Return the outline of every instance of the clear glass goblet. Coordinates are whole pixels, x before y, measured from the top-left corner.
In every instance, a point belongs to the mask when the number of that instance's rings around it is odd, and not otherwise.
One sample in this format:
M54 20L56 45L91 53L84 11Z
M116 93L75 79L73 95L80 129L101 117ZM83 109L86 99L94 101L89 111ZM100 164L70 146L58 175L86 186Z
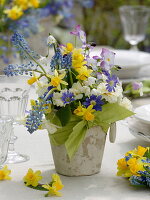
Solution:
M121 20L123 28L124 38L131 46L131 49L134 50L138 50L137 46L139 42L143 41L145 39L145 35L148 22L150 11L150 10L148 7L144 6L121 6L119 9Z
M12 124L12 118L9 116L0 115L0 169L2 168L2 164L6 161L8 150L9 143L11 134Z
M27 81L28 77L26 76L8 77L4 75L1 75L0 78L0 115L4 114L5 115L11 116L13 119L13 126L19 124L19 120L23 119L25 115L25 111L27 106L29 93L29 87L27 83ZM14 144L17 138L14 133L14 128L12 128L11 134L11 138L9 144L8 154L6 163L18 163L27 161L29 158L27 155L21 154L15 151L15 149Z

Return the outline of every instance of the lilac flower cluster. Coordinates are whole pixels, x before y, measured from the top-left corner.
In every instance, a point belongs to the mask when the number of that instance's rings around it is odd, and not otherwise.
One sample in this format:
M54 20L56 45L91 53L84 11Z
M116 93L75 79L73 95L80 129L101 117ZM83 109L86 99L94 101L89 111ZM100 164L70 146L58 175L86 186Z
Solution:
M11 41L13 44L17 49L20 53L21 55L24 59L26 58L30 58L31 56L36 59L39 58L39 55L35 53L35 52L31 50L27 42L24 38L20 33L16 32L16 34L15 32L11 39Z
M138 174L141 176L138 176L134 175L129 178L131 179L129 179L132 185L146 186L150 187L150 167L148 166L143 167L145 168L145 171L138 171Z
M62 68L60 69L67 69L71 68L72 64L72 56L71 54L67 54L63 55L62 54L60 50L60 48L57 48L54 56L52 57L50 65L51 69L56 69L58 66Z
M26 124L27 130L31 133L32 133L37 130L42 123L42 119L45 112L48 107L46 106L52 102L48 100L46 100L48 101L44 100L41 102L35 101L35 105L33 107L32 105L32 110L29 111L29 113L26 118Z
M35 70L35 67L31 61L27 64L24 64L20 65L16 64L15 66L15 64L11 64L6 67L3 72L4 72L4 74L8 76L12 76L23 75L23 74L28 75L32 75L32 70Z

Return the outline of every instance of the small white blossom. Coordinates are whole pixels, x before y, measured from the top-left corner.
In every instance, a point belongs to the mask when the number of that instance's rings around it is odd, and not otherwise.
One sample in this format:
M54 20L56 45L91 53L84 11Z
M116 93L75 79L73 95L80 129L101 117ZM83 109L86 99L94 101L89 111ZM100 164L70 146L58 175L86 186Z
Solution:
M52 100L53 98L53 104L57 106L63 107L64 105L63 101L61 100L62 94L57 92L55 92L54 91L53 96Z
M49 61L48 61L46 57L41 56L40 59L36 60L43 66L48 66Z
M126 108L127 109L132 111L132 106L131 102L128 98L124 97L119 103L119 105L120 105Z
M97 95L95 96L100 95L98 90L94 88L94 89L91 90L91 95Z
M56 44L57 41L56 40L51 34L47 39L47 44L49 45Z
M89 87L87 86L83 86L83 92L85 95L86 96L90 96L91 92Z
M42 123L41 129L47 129L48 133L52 134L56 132L58 128L59 128L61 127L57 126L49 121L45 119L44 120L43 118Z
M106 83L100 83L97 88L97 89L99 93L99 95L102 95L102 99L103 98L110 103L115 103L119 101L121 100L119 99L121 99L123 95L122 94L122 87L119 85L116 86L115 91L116 92L109 92L106 88Z
M95 84L96 80L96 78L94 77L88 77L87 81L84 81L84 83L86 86L90 86L94 84Z
M87 65L93 67L91 68L95 71L97 71L98 68L97 67L98 63L96 62L98 61L92 58L87 58Z

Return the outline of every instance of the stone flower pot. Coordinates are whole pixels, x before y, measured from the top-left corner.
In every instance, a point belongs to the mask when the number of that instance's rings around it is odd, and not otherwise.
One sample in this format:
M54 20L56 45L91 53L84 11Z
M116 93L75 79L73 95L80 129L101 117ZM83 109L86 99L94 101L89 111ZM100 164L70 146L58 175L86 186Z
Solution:
M86 136L83 142L80 146L78 150L70 161L65 148L65 145L55 146L51 144L52 151L55 167L57 173L68 176L79 176L92 175L100 172L105 144L106 138L106 133L104 133L100 126L97 126L90 128L87 132ZM116 126L114 123L113 125L110 129L110 141L114 142L114 137L116 130Z

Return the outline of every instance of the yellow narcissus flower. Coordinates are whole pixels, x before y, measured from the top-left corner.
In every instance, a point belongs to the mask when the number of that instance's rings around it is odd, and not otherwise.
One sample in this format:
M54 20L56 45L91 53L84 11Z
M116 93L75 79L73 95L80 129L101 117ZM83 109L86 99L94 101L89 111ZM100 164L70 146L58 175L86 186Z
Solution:
M129 166L130 172L131 170L132 175L138 175L137 172L141 170L142 172L144 170L143 166L143 162L142 164L141 159L131 158L127 161L127 163Z
M86 63L85 59L82 53L81 54L82 50L83 49L74 49L72 55L72 65L75 70L79 69L85 65Z
M13 19L11 20L16 20L20 18L23 14L23 12L21 8L17 6L13 6L12 9L8 9L4 10L4 13L7 14L8 18Z
M76 114L78 116L83 116L84 119L88 121L89 121L93 120L95 116L92 114L95 110L93 109L93 105L88 106L87 108L83 108L82 105L80 105L77 107L78 108L74 110L74 114Z
M3 6L5 2L5 0L0 0L0 5Z
M81 102L78 107L74 110L74 114L78 116L83 116L86 109L82 107L84 106L81 105Z
M79 73L76 78L81 80L85 80L89 77L90 77L92 72L94 71L90 69L89 69L85 66L82 67L76 71Z
M14 3L16 5L21 8L21 9L26 10L29 8L29 0L15 0Z
M38 8L40 3L39 0L29 0L29 2L31 6L31 7Z
M56 174L52 174L52 181L50 185L46 184L48 185L42 185L42 187L48 190L48 193L44 196L61 196L63 195L59 192L57 191L60 190L64 187L64 186L61 181L59 176Z
M31 7L38 8L39 6L39 0L15 0L14 3L16 5L24 10L26 10Z
M93 105L91 105L87 107L85 111L83 116L85 120L90 121L94 120L94 116L95 117L92 113L96 110L93 109Z
M42 179L41 172L42 171L38 171L40 170L34 172L31 168L30 168L25 176L24 175L23 181L25 182L26 186L32 185L30 186L36 187L37 186L39 181Z
M143 157L147 150L148 149L141 146L138 146L137 150L136 148L133 150L126 153L126 155L127 155L131 154L132 156L139 157Z
M118 166L117 169L118 169L117 176L119 176L130 177L131 175L131 174L126 161L125 158L122 158L118 160L117 165Z
M61 90L60 84L67 85L68 85L68 83L62 80L65 76L67 74L65 73L59 75L56 69L54 75L49 75L47 76L51 78L51 80L50 85L57 88L59 90Z
M40 78L35 76L31 78L26 82L30 85L31 85L37 81L38 81L38 78Z
M1 169L0 170L0 180L11 180L11 177L9 176L11 172L12 171L8 169L7 165L6 165Z
M72 43L68 43L67 42L66 47L62 47L64 51L63 54L67 54L72 52L74 48L73 44Z

